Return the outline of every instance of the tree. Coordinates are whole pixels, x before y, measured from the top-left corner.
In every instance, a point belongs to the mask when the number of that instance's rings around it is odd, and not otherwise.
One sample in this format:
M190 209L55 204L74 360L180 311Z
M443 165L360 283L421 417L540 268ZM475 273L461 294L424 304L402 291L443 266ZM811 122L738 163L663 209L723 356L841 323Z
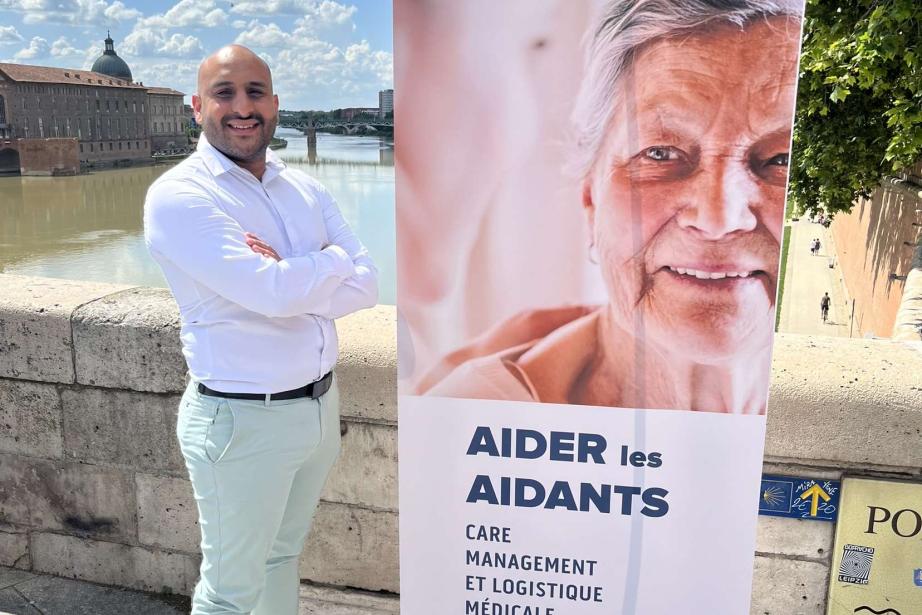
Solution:
M791 166L790 194L795 204L802 210L824 209L828 212L849 211L858 196L869 196L885 174L899 173L922 155L922 7L917 0L807 0Z

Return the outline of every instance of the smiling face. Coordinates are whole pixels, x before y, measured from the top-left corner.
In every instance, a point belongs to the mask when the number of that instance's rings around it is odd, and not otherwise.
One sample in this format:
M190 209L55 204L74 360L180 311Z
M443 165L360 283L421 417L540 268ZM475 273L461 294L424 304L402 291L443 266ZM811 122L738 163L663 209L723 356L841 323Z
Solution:
M716 25L690 35L659 39L637 50L632 66L622 75L608 134L583 188L583 198L608 291L613 319L645 341L699 363L716 364L767 346L771 338L795 88L799 25L794 19L778 17L745 26ZM643 318L641 331L637 324L638 310Z
M198 93L192 100L197 120L202 126L209 143L235 162L261 176L265 161L265 151L271 140L277 124L278 98L273 94L271 76L268 66L260 58L244 47L232 45L220 50L205 60L199 70Z

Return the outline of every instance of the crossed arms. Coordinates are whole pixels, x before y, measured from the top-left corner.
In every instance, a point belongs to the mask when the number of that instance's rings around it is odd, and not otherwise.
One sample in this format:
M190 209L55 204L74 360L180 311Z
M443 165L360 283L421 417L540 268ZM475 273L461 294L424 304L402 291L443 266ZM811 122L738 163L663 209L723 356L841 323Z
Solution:
M252 311L271 317L285 317L308 314L334 319L361 309L374 306L377 300L377 271L365 248L355 236L328 194L321 193L324 223L328 242L322 249L301 256L279 258L264 250L268 245L263 242L257 251L253 238L235 219L223 212L205 190L188 181L164 180L151 187L145 205L145 241L153 254L168 261L191 278L226 299Z

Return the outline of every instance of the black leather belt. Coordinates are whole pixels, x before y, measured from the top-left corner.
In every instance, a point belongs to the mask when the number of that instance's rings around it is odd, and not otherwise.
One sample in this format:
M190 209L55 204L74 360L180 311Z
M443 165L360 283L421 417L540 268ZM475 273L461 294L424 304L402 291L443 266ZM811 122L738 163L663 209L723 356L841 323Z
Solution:
M328 391L332 383L333 375L331 371L320 379L305 386L290 390L269 395L268 401L290 400L305 397L315 399L320 397ZM232 399L255 400L262 401L266 400L267 395L263 394L247 393L228 393L212 390L200 382L198 385L198 393L205 395Z

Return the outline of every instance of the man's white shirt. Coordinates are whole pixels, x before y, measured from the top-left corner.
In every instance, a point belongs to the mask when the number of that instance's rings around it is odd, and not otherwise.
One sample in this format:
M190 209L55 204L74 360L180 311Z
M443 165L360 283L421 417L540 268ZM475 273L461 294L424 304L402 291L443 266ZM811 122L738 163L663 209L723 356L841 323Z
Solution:
M338 356L336 331L332 319L375 305L377 298L377 271L366 250L345 221L331 195L321 184L300 171L289 168L269 149L266 153L266 169L261 181L210 145L202 134L196 152L156 180L148 190L144 210L145 241L152 256L158 262L178 304L182 318L181 341L192 379L223 392L272 393L300 387L323 376L332 369ZM276 250L282 261L256 254L245 242L244 232L255 234Z

